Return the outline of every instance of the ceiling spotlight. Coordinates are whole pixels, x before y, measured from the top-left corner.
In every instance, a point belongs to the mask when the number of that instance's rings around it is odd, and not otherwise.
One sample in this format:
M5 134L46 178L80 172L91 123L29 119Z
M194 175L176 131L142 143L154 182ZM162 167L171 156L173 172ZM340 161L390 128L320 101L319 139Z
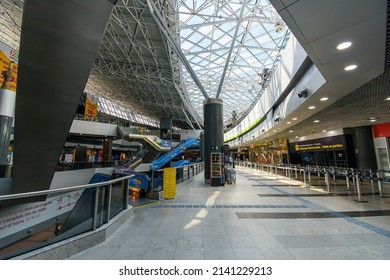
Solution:
M295 136L295 138L299 138L299 136Z
M323 130L322 132L327 132L327 130Z
M319 120L315 120L312 122L316 123L321 122Z
M346 66L344 69L345 71L349 71L353 70L357 68L357 65L348 65L350 66Z
M277 21L275 24L275 31L278 33L280 33L284 31L284 23L281 21Z
M370 117L369 120L370 122L374 122L378 119L375 117Z
M291 124L290 120L289 122L288 120L287 124Z
M340 44L337 46L338 51L339 50L343 50L348 48L353 44L350 42L344 42Z
M288 132L292 133L294 131L291 130Z
M330 98L326 97L324 97L319 100L321 101L326 101Z
M295 117L291 119L294 120L294 121L298 119Z
M317 107L313 106L309 106L308 109L315 109Z
M304 89L302 89L302 90L298 92L298 97L301 98L307 98L308 94L308 92L306 88Z

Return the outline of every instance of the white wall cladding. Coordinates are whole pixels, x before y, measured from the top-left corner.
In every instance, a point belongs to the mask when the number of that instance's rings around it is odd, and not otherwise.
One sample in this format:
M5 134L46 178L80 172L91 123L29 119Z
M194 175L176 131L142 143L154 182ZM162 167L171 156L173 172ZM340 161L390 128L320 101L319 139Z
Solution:
M305 98L298 98L297 93L304 88L308 88L308 94L311 95L321 87L326 81L314 65L310 68L282 103L272 113L272 109L266 116L266 114L272 107L295 75L307 56L306 53L295 37L292 34L289 42L282 54L282 58L272 77L269 85L265 90L261 97L250 113L235 127L224 134L224 139L230 145L235 146L265 133L275 125L274 116L278 116L282 119L289 115L305 101ZM237 137L243 132L250 129L259 119L265 117L266 120L249 132Z

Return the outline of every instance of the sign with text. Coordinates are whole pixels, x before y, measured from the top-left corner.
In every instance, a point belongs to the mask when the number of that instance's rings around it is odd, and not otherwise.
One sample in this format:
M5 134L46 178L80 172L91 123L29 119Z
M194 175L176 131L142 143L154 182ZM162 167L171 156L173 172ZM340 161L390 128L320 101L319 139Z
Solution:
M98 116L97 115L98 109L98 99L90 94L88 92L87 94L85 104L85 116L94 117Z
M300 152L326 150L332 150L345 149L345 142L344 137L345 136L341 135L340 136L326 137L327 138L316 139L305 141L293 143L290 143L290 150L293 152Z
M43 222L72 210L79 199L83 191L81 190L46 198L46 201L28 203L10 207L1 211L0 214L0 239Z
M176 168L165 168L164 171L164 176L163 180L164 180L163 186L164 190L163 192L165 200L166 199L171 199L175 198L176 194Z

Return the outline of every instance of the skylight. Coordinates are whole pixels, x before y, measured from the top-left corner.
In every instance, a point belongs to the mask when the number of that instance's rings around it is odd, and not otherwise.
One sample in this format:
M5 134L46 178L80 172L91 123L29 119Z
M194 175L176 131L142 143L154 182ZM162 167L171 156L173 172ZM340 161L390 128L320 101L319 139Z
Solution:
M259 97L264 89L261 78L258 74L262 73L263 69L272 69L279 56L280 49L286 45L287 27L281 32L275 32L276 24L282 22L280 17L268 0L222 0L218 1L210 0L201 1L183 0L179 2L179 11L181 47L188 61L210 97L216 97L221 78L230 50L232 51L220 97L224 102L224 120L228 122L233 111L243 115ZM187 71L183 71L190 99L200 116L203 116L203 103L204 97L190 77ZM233 38L237 31L237 35L232 46ZM244 10L240 19L242 8Z

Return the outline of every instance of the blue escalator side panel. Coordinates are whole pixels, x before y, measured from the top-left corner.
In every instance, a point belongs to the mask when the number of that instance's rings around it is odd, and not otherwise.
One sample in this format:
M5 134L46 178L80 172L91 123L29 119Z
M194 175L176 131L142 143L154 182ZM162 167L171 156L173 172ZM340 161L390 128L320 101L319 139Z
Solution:
M97 183L102 182L108 181L112 179L112 176L110 175L105 174L101 173L95 173L91 179L90 178L89 184Z
M153 170L157 170L159 169L176 157L181 154L184 150L190 147L199 147L200 143L198 139L192 138L188 138L190 139L187 139L182 143L170 151L164 154L152 162L151 168L149 169Z
M172 167L179 167L183 166L188 165L190 164L190 160L179 160L179 161L175 163Z
M136 173L135 176L130 178L129 181L129 187L135 187L141 189L141 190L146 192L148 190L149 184L149 179L147 175L145 174L140 173Z

